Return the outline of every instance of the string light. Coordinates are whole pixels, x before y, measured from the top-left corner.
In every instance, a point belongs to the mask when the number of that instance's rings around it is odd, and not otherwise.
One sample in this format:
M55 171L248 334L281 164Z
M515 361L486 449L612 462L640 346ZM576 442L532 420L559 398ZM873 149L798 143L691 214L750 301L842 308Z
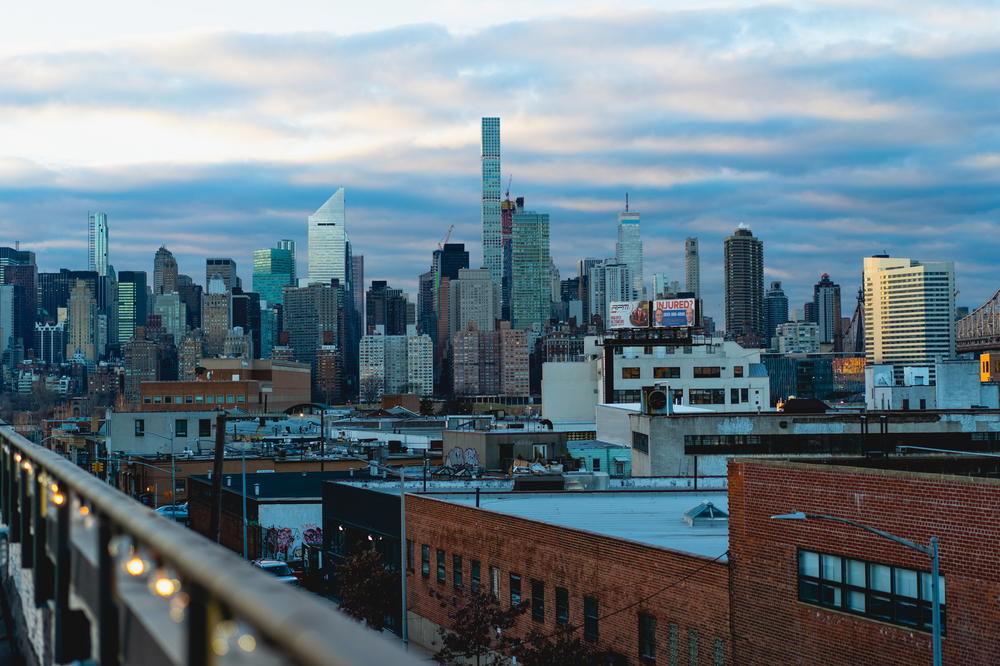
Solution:
M176 592L180 584L174 579L169 578L164 575L162 575L154 579L153 585L153 589L156 594L162 597L170 597Z
M62 505L65 501L65 496L57 492L52 497L53 503L57 505Z
M125 568L128 573L133 576L137 576L141 575L145 572L146 568L145 562L139 556L134 556L125 563Z

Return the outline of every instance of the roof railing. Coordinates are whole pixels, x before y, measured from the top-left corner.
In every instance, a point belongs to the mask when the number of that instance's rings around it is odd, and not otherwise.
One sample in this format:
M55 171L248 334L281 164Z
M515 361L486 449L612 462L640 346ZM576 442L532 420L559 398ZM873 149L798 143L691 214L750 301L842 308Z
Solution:
M164 663L179 662L195 666L220 663L225 655L240 656L240 663L296 663L308 666L351 666L365 664L417 664L421 662L391 642L343 615L327 600L291 587L243 561L238 555L149 509L50 450L34 444L7 427L0 427L0 516L10 529L11 556L19 555L21 567L32 570L34 603L24 603L25 608L52 608L54 661L93 660L106 666L135 662L136 636L121 636L122 631L137 631L145 616L146 634L158 642ZM138 622L121 621L127 615Z

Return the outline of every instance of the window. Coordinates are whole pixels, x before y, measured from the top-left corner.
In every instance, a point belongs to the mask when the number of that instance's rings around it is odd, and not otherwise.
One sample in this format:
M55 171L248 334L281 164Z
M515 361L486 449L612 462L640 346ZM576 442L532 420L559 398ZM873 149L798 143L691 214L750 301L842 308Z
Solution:
M176 437L188 437L188 423L187 419L175 419L174 429L174 433Z
M640 662L644 664L655 664L656 658L656 622L655 617L644 613L638 613L638 630L639 652Z
M189 395L184 395L184 400L185 404L193 404L193 396Z
M531 581L531 612L533 620L544 621L545 616L544 597L544 582L533 579Z
M567 625L569 621L569 598L567 588L555 587L555 620L557 625Z
M167 396L163 396L163 403L166 404L172 404L172 396L168 395Z
M134 432L135 436L139 437L144 436L144 419L135 419L134 424Z
M210 437L212 433L212 426L211 419L199 419L198 424L198 437Z
M919 407L922 411L923 410L927 409L927 403L926 399L921 398L919 401Z
M453 585L456 587L463 587L463 570L462 555L453 555Z
M689 404L693 405L704 404L725 404L725 389L695 389L693 388L689 390Z
M744 377L744 366L733 366L733 377L738 378Z
M163 400L162 396L156 395L158 396L153 396L153 403L156 404L161 404L162 400Z
M689 630L688 635L689 659L689 666L697 666L698 662L698 635L696 630Z
M224 396L222 395L216 395L216 403L219 404L223 404L224 402Z
M930 573L904 568L862 561L827 554L801 550L799 554L798 600L926 631L931 631L932 581ZM939 576L942 628L944 628L945 608L944 578Z
M749 389L745 388L741 388L740 391L741 398L741 402L745 402L744 403L749 401Z
M337 529L332 530L331 545L331 549L334 554L343 555L346 540L344 527L339 524Z
M730 404L738 404L740 396L740 390L736 388L732 388L734 389L730 389Z
M693 367L693 374L694 378L721 378L721 367L709 366L704 367L700 366Z
M441 549L436 549L437 563L437 581L440 583L446 583L446 572L445 551Z
M636 367L621 367L621 377L624 379L640 379L640 368Z
M182 404L183 402L183 396L179 395L175 395L177 396L174 396L174 403L177 404Z
M649 437L647 434L634 431L632 433L632 445L634 449L648 453L649 449Z
M427 545L421 545L421 555L422 559L421 566L421 572L423 577L428 578L430 574L430 547Z
M585 640L593 642L598 640L599 635L598 628L598 599L591 597L583 597L584 624L584 636Z
M477 560L472 560L470 563L470 585L471 591L475 594L479 594L481 583L481 563Z
M208 404L213 404L214 402L214 396L210 395L206 395L205 398L205 402Z
M510 604L512 607L521 604L521 579L520 574L510 573L509 577L510 593Z
M678 664L679 654L679 628L677 624L671 623L668 627L668 662L671 666L675 666Z
M227 395L226 398L226 402L231 404L235 402L234 396L232 395Z
M902 402L902 410L909 410L910 406L910 402L909 399L903 399Z
M243 395L236 395L237 403L244 403L245 401L245 396Z
M201 404L205 402L205 397L202 395L197 395L193 397L196 404Z
M406 545L406 567L408 571L413 571L413 541L407 538Z
M680 367L653 367L653 376L655 379L674 378L680 378Z
M601 459L595 456L592 460L592 470L590 471L596 472L601 471Z
M149 404L152 402L150 396L144 396L143 399L143 403L145 404Z
M491 593L496 599L500 600L500 571L498 567L492 566L490 568L490 589Z

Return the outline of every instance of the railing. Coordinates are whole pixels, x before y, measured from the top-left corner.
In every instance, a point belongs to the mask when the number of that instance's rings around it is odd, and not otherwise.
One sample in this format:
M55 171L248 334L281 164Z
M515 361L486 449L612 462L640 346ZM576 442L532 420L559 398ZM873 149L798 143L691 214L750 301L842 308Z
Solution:
M323 599L285 585L220 546L157 514L51 451L31 443L8 427L0 427L0 516L9 529L8 561L3 563L4 590L18 594L12 605L21 610L22 638L35 653L31 661L62 663L79 660L110 666L121 664L287 664L351 666L365 664L416 664L420 662L390 642L344 616Z

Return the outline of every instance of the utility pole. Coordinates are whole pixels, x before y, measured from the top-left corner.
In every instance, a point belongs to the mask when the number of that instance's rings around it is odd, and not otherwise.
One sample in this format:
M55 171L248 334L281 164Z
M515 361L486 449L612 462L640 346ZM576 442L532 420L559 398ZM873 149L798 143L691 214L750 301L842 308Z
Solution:
M210 538L220 543L221 529L222 479L223 473L226 417L224 412L220 411L216 416L215 448L213 468L210 529Z

